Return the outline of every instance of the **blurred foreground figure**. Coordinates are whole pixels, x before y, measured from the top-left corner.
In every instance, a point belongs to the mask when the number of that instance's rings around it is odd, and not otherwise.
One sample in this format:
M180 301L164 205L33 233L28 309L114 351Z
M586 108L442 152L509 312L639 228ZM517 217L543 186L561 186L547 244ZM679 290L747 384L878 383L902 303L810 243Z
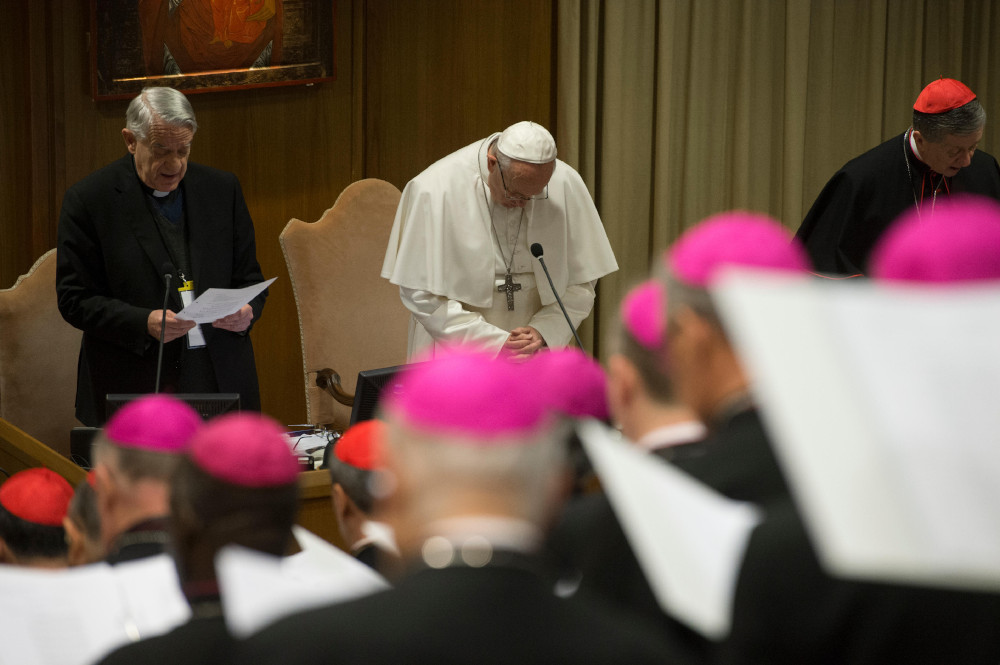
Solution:
M709 430L704 454L676 460L677 465L714 489L733 499L763 504L788 498L788 489L768 441L750 391L750 379L720 320L708 289L725 268L737 267L805 274L809 267L805 251L777 221L761 215L744 212L731 212L710 217L681 236L666 255L667 315L666 363L679 400L695 412Z
M282 427L261 413L221 415L204 427L192 440L188 454L180 462L172 483L170 525L175 545L173 553L183 590L192 610L191 620L168 633L122 647L101 661L102 665L131 665L181 663L215 665L231 662L234 647L223 617L214 561L216 554L226 545L235 544L276 556L284 555L292 538L291 529L297 510L297 482L299 467L288 447Z
M170 479L191 438L202 425L202 420L190 406L174 398L164 395L148 395L127 404L115 413L95 440L93 449L94 469L94 484L106 558L111 564L157 555L166 551L168 542L167 519L169 511Z
M410 573L392 590L286 619L247 641L241 663L434 663L457 662L492 663L674 663L660 637L639 620L617 616L602 606L558 599L541 573L540 547L544 529L560 506L565 480L565 435L532 388L524 365L498 362L481 353L453 352L412 368L385 408L389 426L384 465L391 479L384 506Z
M915 212L906 213L890 228L873 252L872 276L879 280L943 285L992 280L1000 280L1000 203L991 199L969 195L961 197L957 196L939 205L934 213L923 217Z
M677 465L728 496L753 502L763 510L764 520L756 529L748 543L734 596L731 633L720 643L708 644L709 661L728 663L837 663L995 663L1000 655L996 626L1000 619L1000 596L885 583L853 581L832 576L817 558L812 537L786 484L782 467L777 464L768 433L752 408L751 383L714 308L709 290L727 266L779 268L799 273L807 269L801 249L775 221L768 225L731 214L708 220L687 232L667 254L669 344L667 357L681 396L707 419L711 434L702 457L676 461Z
M68 560L70 566L84 565L102 560L105 555L102 543L100 521L97 505L97 498L93 485L95 472L91 471L77 486L63 522L68 546Z
M581 420L591 418L606 422L609 416L607 388L607 377L599 362L574 346L541 351L531 358L528 369L532 381L552 412L572 423ZM597 482L590 462L583 450L575 429L568 428L569 441L568 456L572 474L571 486L572 494L588 493L596 488Z
M666 298L663 285L651 279L631 289L620 306L620 323L615 351L608 360L607 399L611 418L630 442L667 461L704 452L699 442L705 437L705 429L689 409L679 403L669 375L664 351L666 344ZM684 626L666 617L654 595L608 497L601 491L574 498L568 505L549 542L561 569L560 587L570 593L595 596L615 603L628 612L639 612L657 622L678 646L697 652L704 640Z

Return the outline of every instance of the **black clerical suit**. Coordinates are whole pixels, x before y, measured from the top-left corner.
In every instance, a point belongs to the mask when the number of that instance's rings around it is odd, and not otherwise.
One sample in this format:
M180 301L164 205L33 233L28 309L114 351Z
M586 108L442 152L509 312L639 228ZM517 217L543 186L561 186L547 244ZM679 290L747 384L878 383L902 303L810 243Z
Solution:
M786 501L789 496L789 489L757 410L746 401L740 401L719 413L709 426L709 437L689 454L677 457L672 463L720 493L732 499L766 506L775 501Z
M734 596L732 630L725 640L708 645L707 662L737 665L809 663L813 665L905 665L940 663L986 664L1000 661L1000 594L962 592L891 584L876 584L834 577L821 565L803 519L789 491L765 429L755 409L734 408L714 421L702 455L677 460L675 464L730 498L753 502L761 508L764 521L755 529L747 545Z
M848 274L868 274L870 252L887 227L901 214L919 203L923 184L923 203L920 210L930 210L933 198L930 180L925 180L930 169L913 154L907 132L889 140L850 161L834 174L816 199L797 232L797 237L804 242L816 270L825 273ZM973 193L1000 199L1000 167L994 157L982 151L976 151L969 165L945 181L950 194ZM939 183L941 176L936 174L933 179L934 187ZM946 195L943 185L937 200Z
M832 576L821 565L804 524L792 503L774 504L766 511L765 521L755 529L748 544L734 597L731 635L717 648L712 662L733 665L764 663L775 665L796 665L807 662L813 665L936 665L942 663L961 663L965 665L991 665L1000 662L1000 594L848 580Z
M643 621L614 614L605 605L557 598L536 570L534 558L512 555L502 564L492 563L482 567L423 568L407 576L393 589L346 603L294 615L252 637L240 646L241 664L252 665L311 663L419 664L464 663L490 664L575 663L653 663L667 665L678 662L660 636Z
M547 540L547 553L553 560L551 568L556 572L555 586L563 593L598 598L619 607L621 611L640 614L659 626L679 651L687 654L680 662L701 662L705 646L704 638L663 612L637 559L607 495L599 491L577 496L568 502ZM650 454L668 462L702 454L703 442L689 440L651 449Z
M133 525L127 530L118 536L112 544L105 559L107 563L114 565L119 563L151 557L167 552L170 539L168 517L159 517L145 520Z
M192 665L224 665L232 662L234 641L227 629L218 594L189 598L193 616L185 623L164 634L147 638L120 647L103 658L97 665L173 665L177 664Z
M149 189L140 181L130 154L74 184L65 194L59 223L56 284L60 312L69 323L83 331L78 367L76 415L85 425L100 426L105 419L105 395L109 393L147 393L155 390L158 343L146 330L149 311L163 308L164 286L163 265L177 263L154 216ZM239 288L264 281L256 256L253 224L236 175L189 162L181 184L189 275L197 296L209 288ZM243 409L259 410L259 389L252 346L248 334L232 332L201 325L208 348L188 351L184 337L167 343L164 353L164 384L179 381L178 390L186 392L239 392ZM171 285L168 307L177 313L182 307L176 276ZM185 364L204 366L197 379L184 384ZM260 317L267 292L251 300L254 321Z

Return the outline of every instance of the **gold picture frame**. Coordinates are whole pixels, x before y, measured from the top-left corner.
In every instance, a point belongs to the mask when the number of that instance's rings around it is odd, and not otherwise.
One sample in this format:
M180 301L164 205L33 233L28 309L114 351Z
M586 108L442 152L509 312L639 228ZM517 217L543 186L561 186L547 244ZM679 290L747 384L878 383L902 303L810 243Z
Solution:
M335 79L334 42L334 8L332 0L91 0L91 33L92 95L95 100L128 99L148 85L169 85L187 93L313 83Z

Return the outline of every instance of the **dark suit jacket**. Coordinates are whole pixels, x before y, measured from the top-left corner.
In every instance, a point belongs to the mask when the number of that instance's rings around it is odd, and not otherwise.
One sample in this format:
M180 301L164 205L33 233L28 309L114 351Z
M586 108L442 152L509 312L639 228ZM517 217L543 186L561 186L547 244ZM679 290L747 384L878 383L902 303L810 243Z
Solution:
M56 284L60 312L67 321L84 332L79 359L76 406L78 418L87 425L98 426L104 421L104 398L107 393L142 393L154 391L158 342L146 332L149 311L162 308L164 290L163 265L172 261L146 204L144 192L130 154L74 184L65 194L59 223ZM256 256L253 225L236 175L191 163L182 182L189 241L188 248L196 295L210 288L239 288L264 281ZM259 390L251 341L247 334L238 334L202 325L219 392L240 392L242 408L259 410ZM165 345L164 362L183 363L185 340L181 338ZM169 307L176 312L182 307L175 280L171 288ZM266 292L251 301L255 321L261 314Z
M219 616L214 618L193 619L165 634L145 639L121 647L100 660L98 665L174 665L182 663L186 665L223 665L232 662L234 640L230 636L223 618Z
M659 634L642 621L613 613L603 605L557 598L539 576L527 570L511 567L490 566L483 568L449 568L442 570L424 569L404 579L397 588L354 601L291 616L252 637L240 646L241 663L256 665L306 663L425 664L468 663L486 664L577 663L653 663L667 665L676 661Z
M707 662L730 665L783 664L877 665L929 663L1000 663L1000 595L862 582L835 577L822 566L802 518L789 491L760 418L755 410L744 410L716 422L703 454L676 461L676 465L730 498L753 502L762 508L764 521L755 529L747 546L734 595L732 632L720 643L711 645Z
M707 642L704 638L663 612L636 557L610 501L603 492L594 492L571 498L547 538L547 554L552 557L552 568L558 576L556 583L572 589L582 597L595 597L618 606L623 611L640 614L659 626L679 651L688 653L683 662L703 662ZM652 450L650 454L669 462L703 454L703 442L690 442Z
M170 540L168 518L163 516L146 520L133 525L127 530L118 536L112 544L105 559L106 562L113 565L159 555L168 551L168 544Z
M789 496L789 489L756 409L747 409L738 412L726 414L717 422L712 424L709 436L701 446L700 454L685 455L672 461L675 465L722 494L734 500L751 502L764 506L776 501L785 501Z
M751 535L735 592L732 630L726 641L717 647L712 662L736 665L767 663L774 665L808 663L818 665L908 665L952 663L992 665L1000 661L1000 594L847 580L830 575L820 563L803 522L791 502L781 505L773 504L766 512L766 519Z

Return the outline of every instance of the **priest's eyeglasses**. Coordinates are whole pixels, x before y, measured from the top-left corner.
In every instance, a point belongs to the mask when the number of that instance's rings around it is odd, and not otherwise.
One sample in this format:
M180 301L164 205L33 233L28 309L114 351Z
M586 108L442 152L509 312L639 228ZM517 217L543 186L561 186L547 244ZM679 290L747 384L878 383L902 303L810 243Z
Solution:
M497 161L497 167L500 173L504 194L506 199L512 201L523 201L543 200L548 198L548 189L547 184L540 193L532 196L527 196L517 193L512 193L507 189L503 172L499 159Z

